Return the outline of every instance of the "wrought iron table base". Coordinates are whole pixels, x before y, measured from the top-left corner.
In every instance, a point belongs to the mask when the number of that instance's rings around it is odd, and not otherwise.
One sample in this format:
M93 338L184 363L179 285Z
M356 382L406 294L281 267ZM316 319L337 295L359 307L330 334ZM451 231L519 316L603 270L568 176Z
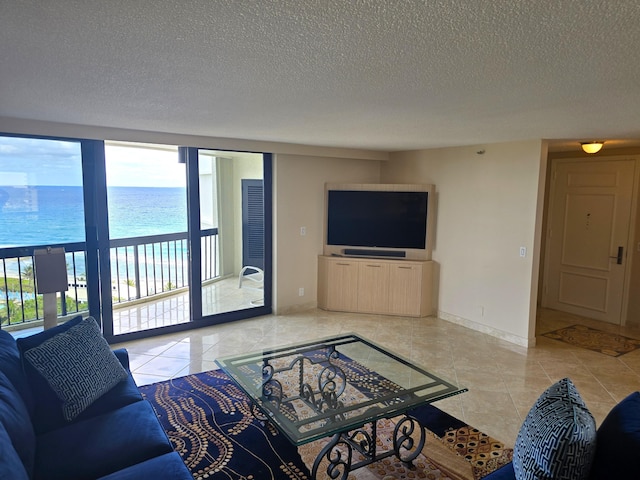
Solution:
M426 441L426 432L417 419L409 415L405 415L395 426L393 437L393 450L378 452L376 447L377 439L377 422L371 422L371 433L363 429L359 429L351 432L336 433L318 455L312 469L312 478L316 480L319 467L325 458L329 462L326 468L328 478L346 480L350 472L368 465L393 455L411 468L413 460L421 453ZM354 463L354 450L361 454L365 458ZM417 439L413 436L417 431Z
M332 479L346 480L350 472L394 455L410 468L425 446L427 434L420 422L407 413L418 407L468 391L437 376L354 334L340 336L216 360L251 400L251 411L261 421L271 423L295 445L299 446L323 438L327 442L313 462L312 473L314 479L325 472ZM379 446L378 421L399 418L392 433L384 432L386 446ZM411 377L410 385L402 385L387 377L397 376L401 378Z

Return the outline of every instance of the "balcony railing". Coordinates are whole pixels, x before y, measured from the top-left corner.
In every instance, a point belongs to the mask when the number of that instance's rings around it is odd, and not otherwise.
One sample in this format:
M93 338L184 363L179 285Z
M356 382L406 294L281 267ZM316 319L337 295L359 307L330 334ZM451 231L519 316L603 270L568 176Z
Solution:
M189 286L187 232L110 240L111 285L113 293L112 302L116 304L158 296ZM44 319L42 295L36 295L34 273L34 250L43 246L0 248L0 322L2 326L24 324ZM66 254L68 285L68 291L58 295L58 314L62 317L88 311L86 280L86 246L84 242L49 245L57 247L64 247ZM203 230L201 240L202 264L202 282L219 278L218 251L218 229Z

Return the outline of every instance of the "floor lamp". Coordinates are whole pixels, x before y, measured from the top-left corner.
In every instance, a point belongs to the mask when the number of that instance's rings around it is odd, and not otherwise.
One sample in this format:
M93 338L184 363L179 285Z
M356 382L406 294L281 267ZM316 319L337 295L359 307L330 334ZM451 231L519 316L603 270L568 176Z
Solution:
M61 247L57 248L47 247L48 248L34 250L34 260L36 287L36 294L43 294L44 310L44 330L57 326L57 305L56 298L57 292L68 291L68 285L65 250Z

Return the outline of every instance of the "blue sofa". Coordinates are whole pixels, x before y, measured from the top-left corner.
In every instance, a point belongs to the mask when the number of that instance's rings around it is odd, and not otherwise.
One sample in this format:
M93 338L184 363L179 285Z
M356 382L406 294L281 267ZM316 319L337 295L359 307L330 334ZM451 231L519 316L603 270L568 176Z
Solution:
M640 479L640 392L631 393L611 410L597 430L592 416L569 379L563 379L542 394L530 411L519 432L514 451L514 460L486 477L482 480L524 480L528 479L581 480Z
M123 349L111 351L102 337L94 340L104 342L115 364L110 366L112 374L107 375L113 385L88 402L81 398L78 405L78 373L71 370L70 384L75 396L73 401L60 397L59 382L47 376L48 371L62 370L61 379L67 372L67 364L74 363L64 355L75 355L79 368L89 367L89 372L96 370L92 363L94 355L87 355L77 348L64 352L61 363L57 355L47 354L46 348L59 348L60 342L80 328L97 328L94 320L78 317L62 325L35 335L16 340L6 331L0 331L0 477L15 480L127 479L131 480L144 478L189 480L193 478L181 458L173 449L150 404L142 398L129 370L128 353ZM89 379L89 383L101 383L100 378ZM36 353L44 355L40 364ZM101 364L106 362L96 355Z

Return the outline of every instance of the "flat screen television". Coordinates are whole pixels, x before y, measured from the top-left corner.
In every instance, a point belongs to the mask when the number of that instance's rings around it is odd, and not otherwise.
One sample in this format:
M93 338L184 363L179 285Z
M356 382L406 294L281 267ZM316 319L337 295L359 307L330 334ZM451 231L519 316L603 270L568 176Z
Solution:
M325 255L337 255L375 257L387 257L426 260L431 258L433 185L365 184L326 184L326 220Z

